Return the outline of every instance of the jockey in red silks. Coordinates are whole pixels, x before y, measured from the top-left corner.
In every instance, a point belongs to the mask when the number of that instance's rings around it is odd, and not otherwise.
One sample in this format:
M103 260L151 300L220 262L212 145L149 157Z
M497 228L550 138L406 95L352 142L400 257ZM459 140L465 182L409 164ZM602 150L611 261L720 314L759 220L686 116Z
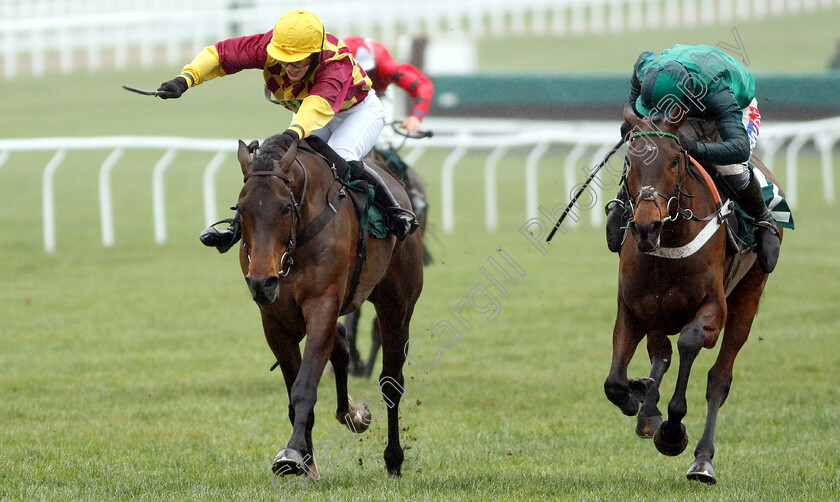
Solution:
M393 104L393 97L389 89L390 84L394 83L408 93L415 101L409 116L401 122L401 126L406 132L411 133L418 131L422 121L428 112L434 91L433 83L421 71L411 64L396 61L382 44L373 40L351 35L342 39L358 62L371 79L373 88L385 107L387 120L392 122L394 113Z

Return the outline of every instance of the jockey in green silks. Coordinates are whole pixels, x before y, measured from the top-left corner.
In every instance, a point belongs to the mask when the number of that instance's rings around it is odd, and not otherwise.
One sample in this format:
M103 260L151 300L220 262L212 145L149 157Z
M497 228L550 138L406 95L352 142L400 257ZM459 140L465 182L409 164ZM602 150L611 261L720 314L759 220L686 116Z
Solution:
M755 96L755 81L747 69L731 56L713 47L704 45L675 45L657 55L650 51L642 52L633 68L629 104L638 115L644 117L654 114L672 118L687 113L689 117L679 130L680 145L686 152L704 165L715 168L736 194L736 200L744 211L756 221L756 250L760 266L765 273L772 272L778 259L780 244L778 228L764 201L760 185L748 165L759 133L760 117ZM623 213L622 203L608 206L607 229L608 246L612 252L619 252L624 236L619 224ZM622 137L628 139L631 127L624 122L621 129ZM623 186L616 199L628 202L629 196Z

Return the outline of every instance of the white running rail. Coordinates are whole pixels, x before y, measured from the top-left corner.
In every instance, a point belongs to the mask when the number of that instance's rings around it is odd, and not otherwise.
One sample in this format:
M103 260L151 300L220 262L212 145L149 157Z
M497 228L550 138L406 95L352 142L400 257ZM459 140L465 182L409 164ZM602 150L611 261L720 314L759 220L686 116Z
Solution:
M557 200L551 201L551 205L568 203L573 186L586 178L583 165L598 165L617 139L618 122L551 122L428 118L423 125L435 132L434 137L417 142L404 156L408 164L416 164L427 151L436 149L448 152L441 167L441 216L444 233L455 231L455 172L460 161L471 154L484 155L485 225L489 232L498 231L498 215L496 171L509 150L517 147L530 149L524 165L508 165L506 169L522 169L526 184L524 216L529 219L538 217L540 209L538 196L539 168L559 167L543 160L550 146L565 146L571 150L561 162L567 191ZM166 137L115 136L111 137L12 139L0 140L0 177L3 165L20 152L55 152L43 170L42 191L44 249L49 253L55 251L55 190L54 177L69 151L82 150L111 151L99 169L99 191L102 243L109 248L115 243L110 172L128 149L154 150L163 152L152 173L152 198L156 243L163 244L167 241L164 174L180 152L205 152L215 154L205 168L202 176L205 221L208 225L216 220L216 172L237 149L238 141ZM810 142L820 154L824 198L829 205L835 203L833 152L840 138L840 117L815 121L768 124L762 128L757 154L771 170L778 154L784 150L786 168L785 187L789 205L795 208L798 198L798 159L803 147ZM600 210L589 211L592 225L599 226L604 216ZM601 201L605 195L593 186ZM614 157L620 164L621 152Z

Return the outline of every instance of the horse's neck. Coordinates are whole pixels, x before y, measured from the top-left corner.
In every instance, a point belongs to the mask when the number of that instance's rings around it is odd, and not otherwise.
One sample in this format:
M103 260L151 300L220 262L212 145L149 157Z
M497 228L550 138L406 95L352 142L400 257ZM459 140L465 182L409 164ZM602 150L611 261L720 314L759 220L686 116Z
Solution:
M295 193L299 194L299 200L302 222L306 223L314 218L323 210L327 203L327 193L332 185L332 171L320 157L308 154L300 155L294 161L297 165L296 169L300 174L295 181Z

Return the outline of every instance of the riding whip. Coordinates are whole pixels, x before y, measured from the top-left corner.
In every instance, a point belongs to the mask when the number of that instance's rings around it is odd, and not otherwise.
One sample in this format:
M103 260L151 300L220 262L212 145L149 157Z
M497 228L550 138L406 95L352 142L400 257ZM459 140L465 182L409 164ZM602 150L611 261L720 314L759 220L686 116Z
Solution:
M623 137L611 150L600 164L593 170L591 174L581 186L563 212L547 237L546 242L550 242L558 228L560 227L565 218L586 188L594 178L599 170L606 164L609 159L624 143Z
M131 86L127 85L124 85L121 87L129 91L143 95L157 96L159 91L155 90L146 90Z

